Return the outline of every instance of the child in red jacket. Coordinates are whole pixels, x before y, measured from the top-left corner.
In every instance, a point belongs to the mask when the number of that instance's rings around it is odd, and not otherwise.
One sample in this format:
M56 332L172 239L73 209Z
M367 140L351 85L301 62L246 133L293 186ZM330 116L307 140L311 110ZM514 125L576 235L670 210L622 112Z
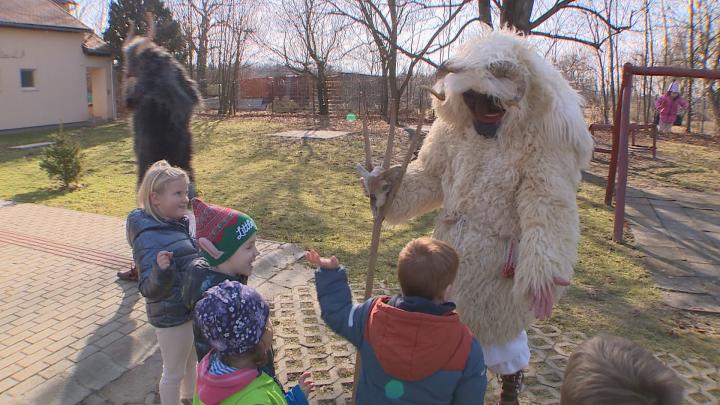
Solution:
M447 294L457 274L459 259L454 249L444 242L428 238L421 238L409 242L400 254L398 262L398 277L402 291L402 295L374 297L362 304L354 304L345 271L334 256L329 259L321 258L317 252L311 251L306 254L307 261L320 268L316 274L316 286L323 319L329 327L356 346L360 354L362 366L357 381L356 404L433 404L483 404L487 381L486 370L481 347L469 330L460 320L453 303L447 301Z

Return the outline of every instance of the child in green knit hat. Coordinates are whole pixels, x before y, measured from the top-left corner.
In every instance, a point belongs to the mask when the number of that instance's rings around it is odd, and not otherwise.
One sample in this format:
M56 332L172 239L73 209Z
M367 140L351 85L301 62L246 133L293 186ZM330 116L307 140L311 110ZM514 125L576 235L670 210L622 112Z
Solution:
M257 226L251 217L241 212L228 208L206 203L197 197L191 201L196 223L196 230L195 237L200 248L202 258L196 261L193 271L188 272L187 278L183 284L183 296L188 307L192 309L202 297L204 292L226 280L237 281L246 285L253 268L253 263L259 254L256 246ZM206 356L211 348L198 327L194 324L195 344L198 360ZM266 373L274 377L273 353L271 349L268 354L269 361L263 369Z

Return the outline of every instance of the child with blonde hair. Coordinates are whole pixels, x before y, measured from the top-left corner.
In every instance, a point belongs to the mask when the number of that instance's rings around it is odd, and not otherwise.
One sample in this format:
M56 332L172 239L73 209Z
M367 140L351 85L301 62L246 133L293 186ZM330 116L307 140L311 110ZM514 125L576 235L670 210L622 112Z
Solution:
M193 343L192 310L183 302L182 285L186 273L198 265L197 261L204 261L199 255L198 249L190 235L187 213L189 177L184 170L169 165L164 159L153 164L147 171L138 190L138 207L128 215L126 224L127 240L132 247L134 261L139 272L138 287L145 300L148 320L155 330L160 348L163 366L159 389L162 405L178 405L182 399L190 400L194 395L196 359Z

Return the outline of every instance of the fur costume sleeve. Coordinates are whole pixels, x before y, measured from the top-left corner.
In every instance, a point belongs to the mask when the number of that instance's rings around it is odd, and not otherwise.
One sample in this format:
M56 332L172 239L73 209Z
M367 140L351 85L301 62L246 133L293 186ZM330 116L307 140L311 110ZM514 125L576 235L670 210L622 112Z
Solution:
M386 221L391 224L398 224L436 209L442 205L443 195L441 181L447 162L447 127L443 125L433 125L419 153L419 157L409 165L392 205L386 212Z
M517 206L521 231L518 258L513 289L516 297L526 297L530 291L539 292L543 286L554 285L553 278L558 277L568 280L572 277L580 234L576 194L581 178L581 171L589 162L592 149L592 139L587 134L581 114L568 115L552 114L539 132L545 134L553 134L551 139L541 139L530 148L521 172L522 177L517 194ZM558 289L565 287L557 287L555 296L559 298Z

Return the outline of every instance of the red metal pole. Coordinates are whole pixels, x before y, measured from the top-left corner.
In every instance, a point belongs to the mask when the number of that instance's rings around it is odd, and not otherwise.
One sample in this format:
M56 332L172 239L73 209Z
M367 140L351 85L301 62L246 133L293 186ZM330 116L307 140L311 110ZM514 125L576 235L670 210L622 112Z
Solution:
M611 159L609 167L607 185L605 197L605 204L611 207L614 190L617 167L618 155L619 128L619 124L621 108L624 91L624 87L621 85L618 103L613 115L612 138L612 144Z
M696 69L676 67L664 67L666 66L656 67L631 66L630 69L631 73L635 75L658 76L687 77L711 79L720 79L720 70L716 69Z
M618 173L618 181L616 195L615 215L614 224L613 241L618 242L622 242L623 238L623 233L625 206L625 198L627 182L628 162L628 137L633 74L631 69L632 65L628 63L624 65L622 87L622 97L620 105L619 137L617 166L619 170Z

